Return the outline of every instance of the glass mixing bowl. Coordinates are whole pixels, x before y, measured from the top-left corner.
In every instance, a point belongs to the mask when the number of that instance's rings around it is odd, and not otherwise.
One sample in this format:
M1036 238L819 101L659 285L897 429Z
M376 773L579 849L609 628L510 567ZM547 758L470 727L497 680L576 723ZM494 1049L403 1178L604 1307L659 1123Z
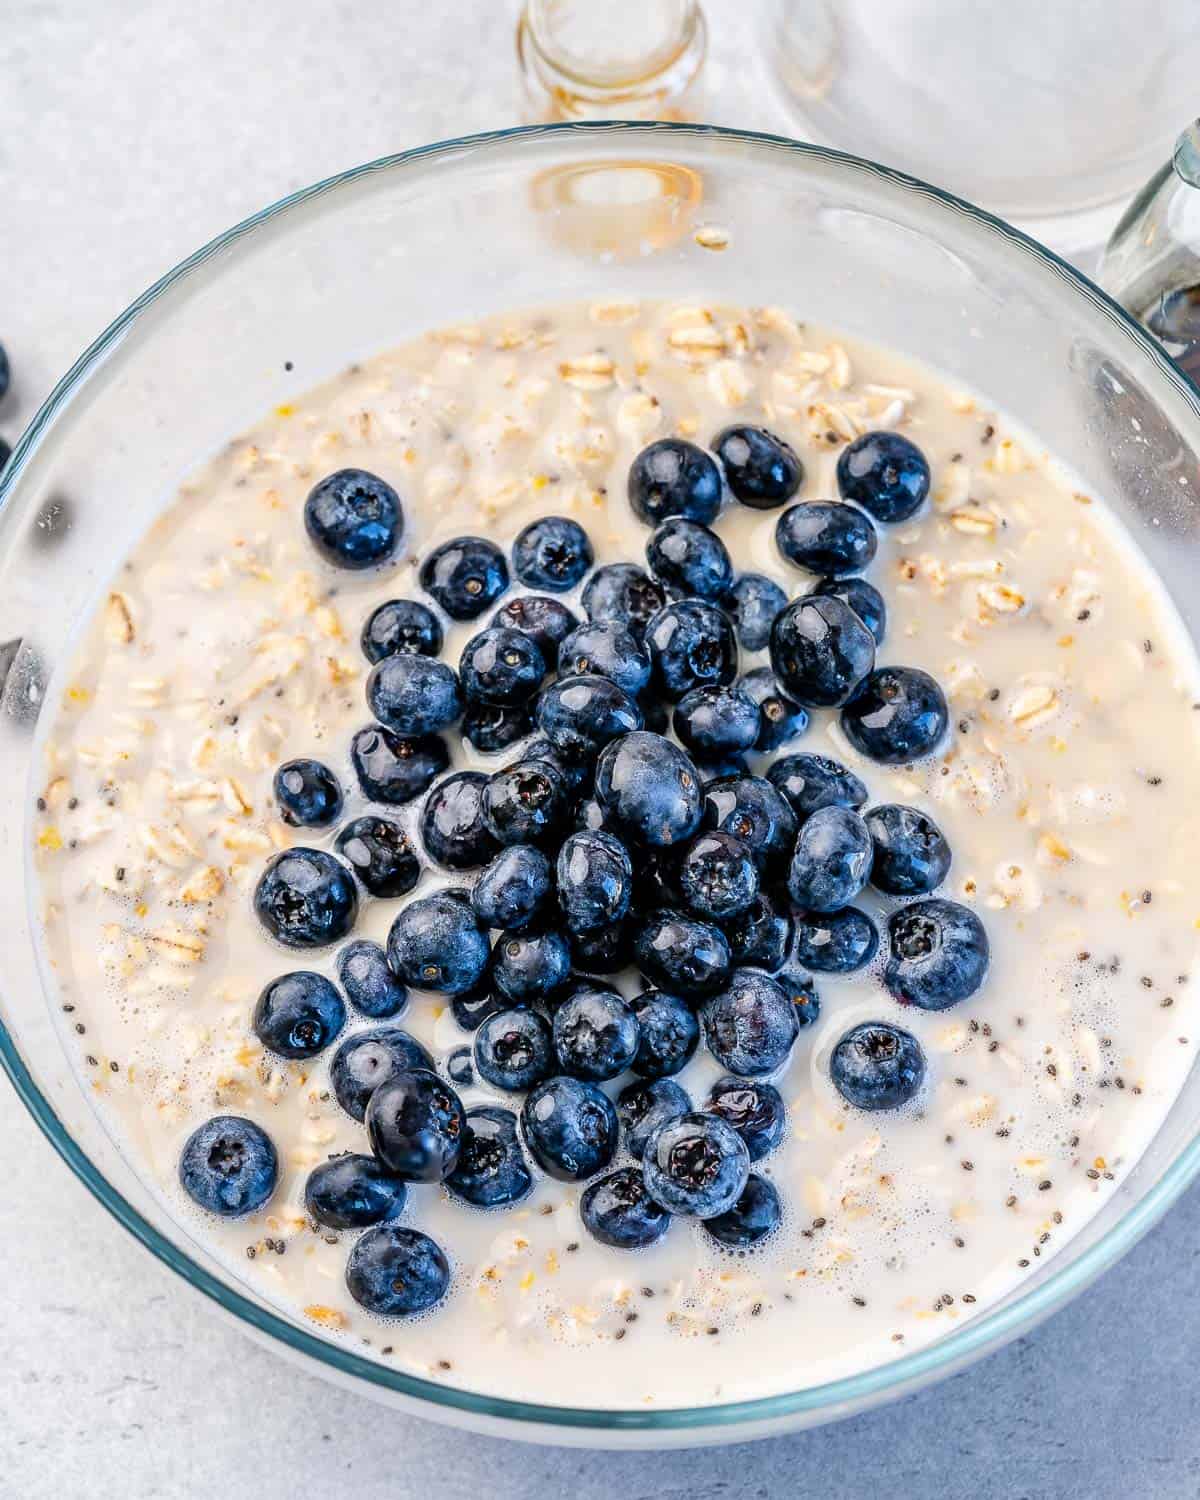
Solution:
M739 1404L649 1411L574 1409L498 1399L387 1369L263 1302L172 1220L114 1147L67 1058L38 973L26 846L37 713L85 610L183 477L252 418L354 361L433 326L536 302L617 295L774 303L924 358L950 379L979 391L1042 438L1090 490L1105 495L1156 566L1192 636L1200 636L1199 392L1144 331L1076 271L1001 222L928 186L866 161L780 139L690 126L588 124L521 130L444 143L372 163L295 194L214 240L148 290L93 344L53 391L0 478L0 771L10 792L0 808L0 878L7 938L0 1004L0 1061L51 1143L101 1203L151 1252L256 1337L323 1375L407 1411L506 1436L591 1445L670 1446L771 1434L844 1416L947 1375L1030 1328L1112 1265L1165 1210L1200 1169L1200 1085L1194 1072L1150 1149L1089 1224L1007 1300L930 1347L845 1380Z

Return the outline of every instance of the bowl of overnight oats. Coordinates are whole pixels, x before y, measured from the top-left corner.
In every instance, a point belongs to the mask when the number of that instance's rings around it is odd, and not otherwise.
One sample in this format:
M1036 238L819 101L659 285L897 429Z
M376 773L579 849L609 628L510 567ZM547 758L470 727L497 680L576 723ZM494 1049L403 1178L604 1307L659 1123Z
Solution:
M160 1259L272 1347L381 1401L465 1426L558 1442L663 1445L759 1435L839 1417L963 1367L1090 1286L1197 1173L1195 759L1198 393L1146 335L1078 274L997 220L876 165L787 141L691 127L595 125L506 132L389 158L294 196L209 245L137 301L62 380L0 479L7 952L0 1054L25 1103L86 1186Z

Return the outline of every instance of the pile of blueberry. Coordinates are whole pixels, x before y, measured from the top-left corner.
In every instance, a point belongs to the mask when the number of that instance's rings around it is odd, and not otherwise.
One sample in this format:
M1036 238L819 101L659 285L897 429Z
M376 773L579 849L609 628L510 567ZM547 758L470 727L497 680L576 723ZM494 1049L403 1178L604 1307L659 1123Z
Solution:
M650 527L646 569L629 562L596 568L588 536L573 520L548 516L524 528L512 548L511 569L530 592L509 596L511 562L491 540L466 536L438 546L420 569L421 586L451 620L472 621L499 606L463 649L456 670L443 661L440 617L423 602L396 599L373 610L362 631L372 723L354 735L349 758L363 795L382 809L344 822L329 849L296 846L270 859L253 898L263 928L289 950L321 949L349 937L361 897L405 898L423 874L416 840L385 810L422 798L418 833L426 861L473 882L408 900L396 914L385 946L350 940L337 953L338 986L317 972L288 972L265 987L252 1026L267 1050L286 1059L310 1059L336 1041L351 1008L379 1024L347 1036L332 1055L330 1082L340 1106L364 1124L371 1153L335 1157L312 1171L305 1198L313 1220L334 1229L366 1229L350 1251L346 1280L356 1300L378 1314L416 1313L444 1295L450 1268L439 1245L396 1222L411 1183L436 1183L481 1209L516 1203L532 1188L529 1158L554 1179L585 1184L581 1220L599 1242L631 1250L657 1242L676 1215L697 1219L719 1244L745 1250L772 1232L782 1213L774 1185L751 1168L780 1142L786 1115L773 1078L820 1007L812 974L846 974L873 962L881 942L874 918L854 903L867 886L892 899L881 982L898 1002L937 1011L973 995L988 969L987 935L972 910L932 894L947 875L952 851L931 818L908 806L866 807L867 788L844 764L793 750L752 775L745 756L788 748L819 710L838 710L847 738L871 761L897 766L931 753L947 731L947 700L926 672L875 662L886 627L884 600L861 575L877 551L876 524L906 520L925 502L931 475L921 450L895 433L867 433L844 450L837 471L843 503L792 503L775 526L780 553L816 582L793 601L765 576L736 573L712 523L727 496L759 510L787 505L803 483L803 465L785 441L758 427L721 432L709 450L668 438L639 453L629 473L629 504ZM393 555L404 527L400 500L387 483L364 471L339 471L314 487L305 512L316 549L342 568L373 567ZM262 1205L276 1184L275 1150L258 1126L226 1116L206 1123L188 1142L181 1169L184 1186L207 1209L232 1216ZM921 1088L925 1058L912 1034L883 1021L853 1027L833 1049L831 1080L850 1105L867 1111L899 1108ZM312 759L281 765L274 786L283 819L316 831L338 825L343 799L337 775ZM396 1022L412 989L449 996L455 1018L475 1039L438 1062ZM725 1072L700 1109L675 1079L702 1041ZM482 751L511 752L496 771L448 771L453 727ZM455 1088L478 1080L521 1105L465 1108ZM630 1002L604 977L632 968L647 986ZM768 652L770 664L739 677L739 649ZM560 597L581 586L582 620ZM629 1073L615 1101L600 1087Z

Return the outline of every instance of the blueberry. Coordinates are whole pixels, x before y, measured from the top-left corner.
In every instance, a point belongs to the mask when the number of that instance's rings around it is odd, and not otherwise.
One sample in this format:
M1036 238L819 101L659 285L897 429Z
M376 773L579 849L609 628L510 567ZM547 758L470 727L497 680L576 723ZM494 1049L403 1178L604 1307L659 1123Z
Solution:
M493 616L492 625L516 630L531 639L542 653L547 666L552 668L556 662L560 645L567 635L579 625L578 617L558 599L543 595L524 595L508 600Z
M744 1077L756 1077L775 1072L787 1059L797 1034L798 1024L794 1008L779 984L763 971L750 968L734 969L727 987L708 1001L703 1011L705 1039L709 1049L720 1065L729 1072Z
M921 508L929 492L931 477L929 464L921 450L909 440L893 432L877 431L863 434L845 448L839 457L837 468L838 489L842 498L862 507L882 523L896 523L909 519Z
M270 935L289 948L317 948L341 940L353 927L357 916L358 900L352 876L331 853L297 846L272 857L255 887L254 904L257 917Z
M356 570L372 567L391 558L400 543L404 530L404 518L400 499L395 490L379 477L360 469L344 469L331 474L316 484L307 496L304 509L305 526L309 537L325 559L338 567Z
M427 606L412 599L389 600L376 607L367 618L361 633L361 646L366 659L374 664L389 656L399 654L416 654L432 657L438 656L442 650L443 634L440 622Z
M605 810L594 797L589 797L577 803L575 814L575 827L577 832L597 832L610 831L608 815Z
M633 962L632 935L628 921L621 921L608 926L581 933L570 932L568 936L573 969L584 974L612 974L631 966Z
M614 621L591 621L573 630L563 641L559 649L558 668L562 676L599 675L610 679L632 698L636 698L649 681L651 667L650 658L643 645L621 623Z
M530 700L539 688L546 674L546 664L541 651L531 638L517 630L493 625L475 635L466 643L460 656L459 673L462 690L469 700L516 707Z
M467 1112L465 1135L456 1168L446 1180L446 1186L454 1195L479 1208L506 1207L524 1198L532 1189L532 1179L518 1138L516 1116L509 1110L494 1106L481 1106Z
M748 651L759 651L767 646L771 626L775 618L788 602L786 593L778 584L761 574L746 573L738 576L727 593L724 603L727 610L733 617L741 646Z
M467 701L460 727L461 735L483 754L500 751L528 737L533 728L533 717L529 704L510 706L472 701Z
M611 927L625 915L629 907L632 888L632 863L624 845L609 832L579 832L568 837L560 848L556 869L559 904L568 928L578 934Z
M337 968L339 980L352 1007L360 1014L376 1019L392 1018L400 1014L407 1005L408 995L406 988L392 973L388 966L385 952L378 944L368 940L356 940L344 946L338 953Z
M731 620L716 606L701 600L688 599L667 605L653 617L646 628L646 641L653 665L654 679L660 693L671 701L677 701L692 689L707 684L729 684L737 674L738 650Z
M749 1155L743 1140L731 1127L715 1115L693 1112L656 1126L644 1147L643 1171L648 1194L671 1212L707 1220L730 1209L742 1194L749 1172Z
M866 884L871 871L873 848L871 837L863 818L855 811L840 807L825 807L812 814L799 829L788 878L788 888L793 901L811 913L828 913L846 905L856 897Z
M927 672L914 668L890 666L877 669L866 678L841 712L841 726L854 747L871 760L889 765L910 763L932 752L945 734L948 722L948 705L941 687Z
M882 595L872 584L859 576L839 579L825 578L811 591L812 595L837 597L847 604L862 621L873 637L877 646L882 644L886 633L887 609Z
M684 902L690 911L707 920L725 922L748 910L759 894L759 869L747 845L733 835L715 830L707 830L697 835L687 847L680 861L678 879Z
M542 851L528 844L515 844L501 850L479 875L471 894L472 905L481 924L488 928L520 929L545 910L553 895L554 878L550 862Z
M634 1072L644 1079L664 1079L681 1071L697 1050L700 1032L699 1024L693 1011L677 996L656 990L648 990L632 999L628 1004L639 1025L639 1045L631 1066Z
M730 946L734 966L750 966L774 975L783 965L792 946L793 930L790 917L778 910L770 897L761 892L745 910L722 925Z
M471 1087L475 1082L475 1072L473 1062L473 1048L467 1044L452 1050L445 1059L445 1069L448 1079L458 1087Z
M302 1059L314 1056L324 1049L343 1028L346 1018L345 1005L338 991L328 979L316 973L300 971L281 976L269 982L262 990L255 1005L251 1023L254 1033L269 1051L289 1059Z
M179 1179L184 1190L201 1208L224 1217L241 1216L262 1208L274 1193L278 1176L278 1161L274 1145L266 1132L250 1120L234 1116L218 1116L210 1119L195 1130L184 1145L179 1164Z
M886 1023L862 1023L845 1034L836 1045L831 1056L831 1078L839 1093L851 1104L863 1110L874 1111L896 1109L911 1100L920 1089L925 1073L925 1058L917 1040L907 1031Z
M821 502L808 502L791 507L778 520L775 531L776 542L781 553L796 566L815 574L838 577L864 571L874 558L877 548L877 534L869 515L852 505Z
M640 641L651 618L667 603L667 596L663 587L642 569L631 563L615 563L597 569L583 590L582 603L589 619L620 623Z
M783 1138L787 1116L782 1094L775 1086L767 1082L729 1075L720 1079L711 1087L707 1109L722 1119L744 1140L751 1162L756 1162L774 1150Z
M802 1028L814 1024L819 1017L821 1008L819 994L812 976L793 964L789 964L774 976L791 1001L796 1011L798 1025Z
M492 976L496 989L515 1003L532 1003L552 996L569 978L571 965L570 952L566 937L563 933L539 924L535 927L503 932L493 947Z
M490 1016L511 1008L511 1004L506 997L496 994L489 983L478 987L466 993L452 997L451 1010L456 1023L464 1031L473 1032Z
M844 704L875 665L875 643L871 633L846 602L833 596L811 595L793 601L775 620L771 633L770 659L776 678L791 697L806 707L832 707Z
M365 1121L372 1152L384 1166L407 1182L442 1182L456 1165L465 1129L465 1111L455 1091L432 1070L417 1069L395 1075L374 1090L367 1105Z
M462 995L476 986L485 972L490 956L487 938L469 905L444 891L410 902L393 921L387 940L388 963L404 983L423 990Z
M492 837L501 845L530 844L547 844L559 837L568 816L569 796L563 777L552 761L521 760L493 774L484 788L481 806L482 816Z
M595 795L613 826L633 843L659 848L673 845L688 839L699 827L701 808L700 778L695 766L684 752L658 734L638 730L612 742L601 755L596 768Z
M885 804L871 809L864 817L875 848L870 882L878 889L890 895L912 896L929 894L943 882L950 868L952 857L950 846L936 823L918 809L896 804Z
M693 1108L688 1093L671 1078L657 1078L633 1083L623 1089L617 1099L617 1113L623 1129L626 1149L635 1159L642 1159L647 1139L659 1125L688 1113Z
M679 911L662 909L650 913L637 929L634 944L635 959L642 972L659 987L686 999L697 999L715 992L727 982L731 966L729 942L718 928Z
M772 764L767 773L768 780L786 799L797 819L802 822L821 808L837 806L858 810L866 803L868 795L866 785L853 772L836 760L815 754L801 752L778 759Z
M759 713L759 730L753 748L762 753L774 752L806 733L810 722L809 712L783 691L769 667L756 669L744 675L737 684L737 689L755 704Z
M642 715L634 700L608 678L596 675L560 678L542 693L537 710L538 725L558 754L571 759L594 759L609 742L641 727Z
M739 688L712 685L693 689L683 697L674 709L673 726L676 734L688 749L699 756L709 758L739 753L756 747L761 729L761 713L757 703Z
M783 504L798 492L804 480L804 466L789 444L765 428L741 425L727 427L713 439L713 448L720 459L731 491L740 502L756 509L771 509Z
M786 800L767 779L749 776L728 776L715 779L705 784L702 817L704 826L734 835L747 845L764 872L771 873L782 868L793 847L797 830L796 818Z
M351 761L364 796L371 800L392 805L402 805L420 796L449 765L449 753L445 741L438 735L404 738L378 725L371 725L358 730L351 741Z
M581 1181L595 1175L611 1163L616 1153L619 1129L616 1111L607 1096L593 1084L564 1076L552 1078L538 1085L525 1099L521 1113L521 1124L525 1143L539 1164L550 1176L563 1181Z
M593 565L594 555L588 535L576 521L558 516L546 516L533 521L520 532L513 546L514 571L521 582L530 587L565 593L575 587Z
M493 542L479 537L460 537L444 543L435 549L422 564L419 576L420 584L453 620L462 621L477 619L509 586L508 568L503 553Z
M581 758L556 748L545 735L538 735L531 739L528 745L523 748L521 759L526 760L548 761L558 769L571 793L577 797L584 796L592 783L593 765L591 757Z
M424 1312L442 1299L449 1285L450 1269L444 1253L433 1239L421 1232L394 1224L382 1224L367 1230L352 1247L346 1266L346 1284L353 1298L370 1313L386 1317L411 1315Z
M295 759L280 765L274 774L273 791L283 821L292 826L326 826L336 820L342 807L342 792L336 776L323 763L310 759Z
M723 491L721 473L712 457L694 444L678 438L665 438L652 443L637 454L630 468L628 478L628 498L635 515L649 525L656 525L671 517L682 517L699 522L711 522L719 512Z
M574 991L555 1011L552 1028L554 1049L560 1071L571 1076L597 1082L613 1078L627 1069L637 1053L640 1039L639 1024L632 1011L620 996L596 987L582 987Z
M386 727L405 737L425 736L447 727L462 715L463 701L459 680L451 668L439 660L419 655L402 654L385 658L373 668L368 679L366 694L370 710Z
M330 1077L335 1096L340 1106L356 1120L363 1120L369 1100L376 1088L399 1074L416 1069L433 1069L433 1061L423 1046L407 1032L396 1026L383 1026L353 1033L340 1044L331 1061Z
M856 907L846 907L823 914L796 913L795 918L796 938L794 956L805 968L824 973L844 974L856 971L872 961L878 949L879 939L877 930L871 918Z
M735 1204L725 1212L704 1221L704 1230L727 1249L745 1250L757 1245L769 1236L778 1226L783 1215L777 1190L770 1181L755 1173L750 1173L745 1188Z
M489 777L482 772L462 771L452 774L433 787L426 799L420 821L421 838L428 854L438 864L451 869L477 868L489 862L498 851L499 845L488 828L483 813L483 800Z
M633 1167L624 1167L593 1183L585 1190L580 1203L581 1220L591 1235L601 1243L618 1249L629 1250L644 1249L660 1240L670 1226L671 1215L647 1194L642 1172Z
M473 1052L474 1065L481 1078L495 1087L507 1091L525 1091L546 1078L554 1071L554 1056L549 1025L538 1012L526 1007L498 1011L484 1020L475 1033Z
M989 969L990 949L987 934L976 913L960 903L939 897L912 903L892 913L887 923L890 953L884 968L883 983L896 999L926 1010L941 1011L973 995L981 986Z
M366 1228L396 1218L405 1206L407 1187L403 1180L391 1174L371 1156L353 1153L327 1160L313 1169L306 1180L304 1197L306 1212L320 1225L337 1230Z
M379 816L367 815L352 820L338 833L335 846L339 855L348 863L363 886L375 897L396 898L412 891L420 876L420 864L407 832L397 823Z
M725 544L707 526L677 516L664 521L652 534L646 546L646 557L652 574L671 589L687 596L713 601L721 599L728 592L733 580L733 566Z

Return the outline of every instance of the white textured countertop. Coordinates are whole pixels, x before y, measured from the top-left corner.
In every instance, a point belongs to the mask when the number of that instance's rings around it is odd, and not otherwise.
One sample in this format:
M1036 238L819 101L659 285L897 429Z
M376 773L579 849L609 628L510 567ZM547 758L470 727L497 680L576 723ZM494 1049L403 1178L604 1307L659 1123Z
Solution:
M773 1443L661 1456L532 1450L393 1416L297 1372L226 1325L117 1227L68 1172L0 1081L0 1434L0 1498L171 1497L409 1496L506 1500L559 1493L661 1500L820 1495L822 1500L969 1494L976 1500L1200 1496L1200 1301L1192 1291L1200 1248L1200 1195L1194 1193L1114 1272L1039 1332L944 1386L847 1424ZM285 192L358 161L441 136L511 124L517 108L511 6L499 0L440 5L403 0L5 0L0 6L0 334L13 360L17 391L0 410L0 431L12 441L56 378L95 334L158 274L211 235ZM738 59L746 31L743 4L708 0L724 120L783 129Z

